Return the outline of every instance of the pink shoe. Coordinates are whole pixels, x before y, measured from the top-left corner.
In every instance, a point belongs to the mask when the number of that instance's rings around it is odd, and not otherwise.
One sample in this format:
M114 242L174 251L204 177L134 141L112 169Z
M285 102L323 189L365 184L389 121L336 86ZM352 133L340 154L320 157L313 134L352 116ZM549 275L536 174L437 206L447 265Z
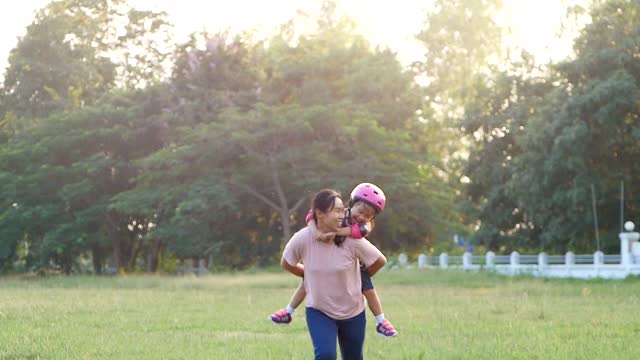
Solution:
M270 316L270 320L275 323L278 324L289 324L292 320L292 316L283 308L271 315Z
M381 324L380 322L376 327L376 332L382 336L387 337L394 337L398 335L398 330L397 332L388 320L384 320Z

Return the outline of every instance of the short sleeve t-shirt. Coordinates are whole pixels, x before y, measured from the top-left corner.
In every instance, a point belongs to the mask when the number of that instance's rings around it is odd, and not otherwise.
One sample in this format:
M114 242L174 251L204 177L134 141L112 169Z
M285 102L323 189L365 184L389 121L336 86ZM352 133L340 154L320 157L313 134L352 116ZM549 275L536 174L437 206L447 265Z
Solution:
M363 296L361 292L361 283L359 261L368 266L374 263L383 254L366 239L355 239L347 238L339 248L332 242L325 242L315 239L310 229L306 227L295 233L286 246L283 253L283 259L294 266L300 262L304 262L304 284L306 292L306 305L322 312L334 319L339 320L351 318L361 313L365 308Z

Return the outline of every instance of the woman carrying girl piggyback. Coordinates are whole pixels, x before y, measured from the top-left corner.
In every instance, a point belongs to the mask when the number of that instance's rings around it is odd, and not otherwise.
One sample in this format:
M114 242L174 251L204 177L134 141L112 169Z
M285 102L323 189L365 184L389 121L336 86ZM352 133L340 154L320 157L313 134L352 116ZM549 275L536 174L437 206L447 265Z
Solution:
M354 188L351 194L349 206L345 211L342 227L335 232L319 233L311 211L307 216L306 221L310 229L319 235L320 240L336 237L335 242L339 244L348 237L353 238L346 241L358 241L366 236L373 230L374 218L384 210L386 203L386 198L384 192L374 184L366 183L361 183ZM376 332L385 337L394 337L399 334L384 316L381 302L372 282L371 277L364 264L360 263L360 273L362 286L361 290L367 301L369 307L376 319ZM287 306L274 313L270 317L271 321L278 324L289 324L292 320L292 315L305 298L306 293L303 281L295 291Z

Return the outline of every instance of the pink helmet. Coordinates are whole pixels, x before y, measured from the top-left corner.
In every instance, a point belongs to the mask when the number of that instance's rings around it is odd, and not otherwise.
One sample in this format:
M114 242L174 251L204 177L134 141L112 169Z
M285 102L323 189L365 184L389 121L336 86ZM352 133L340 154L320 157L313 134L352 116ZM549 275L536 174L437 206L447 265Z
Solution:
M373 206L377 213L381 213L384 209L386 202L386 198L384 192L380 188L373 184L369 183L361 183L355 187L351 193L351 200L353 201L360 200L364 201L370 205Z

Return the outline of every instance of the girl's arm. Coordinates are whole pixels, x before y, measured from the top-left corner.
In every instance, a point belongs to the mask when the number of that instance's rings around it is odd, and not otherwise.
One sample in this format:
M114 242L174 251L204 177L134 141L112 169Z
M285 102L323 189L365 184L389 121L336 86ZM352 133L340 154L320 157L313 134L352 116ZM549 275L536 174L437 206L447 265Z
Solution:
M319 239L324 240L337 236L350 237L354 239L360 239L364 237L370 233L373 229L374 225L373 221L365 224L355 224L348 227L341 227L335 232L324 233L320 233L318 237ZM311 212L309 212L306 217L306 221L308 226L313 233L319 233Z
M306 217L307 226L308 226L312 234L317 234L317 239L321 240L322 241L326 241L336 236L336 232L320 233L314 220L311 212L310 210Z
M307 224L312 234L316 234L317 235L316 239L323 241L326 241L336 236L336 232L320 233L317 227L315 222L312 218Z
M365 224L355 224L348 227L342 227L335 233L340 236L350 237L354 239L359 239L363 238L369 234L370 234L374 227L374 223L372 219L372 221Z
M336 231L336 235L339 236L346 237L350 237L352 236L352 232L351 227L341 227Z
M348 227L343 227L339 228L336 232L321 234L320 237L326 236L331 237L337 235L337 236L350 237L354 239L360 239L368 235L371 231L371 223L365 224L355 224ZM314 229L315 229L315 224L312 220L308 225Z
M359 239L363 238L371 232L372 228L372 223L367 223L365 224L355 224L348 227L339 229L338 235L340 234L340 230L346 229L345 230L346 235L340 235L343 236L349 236L354 239Z

